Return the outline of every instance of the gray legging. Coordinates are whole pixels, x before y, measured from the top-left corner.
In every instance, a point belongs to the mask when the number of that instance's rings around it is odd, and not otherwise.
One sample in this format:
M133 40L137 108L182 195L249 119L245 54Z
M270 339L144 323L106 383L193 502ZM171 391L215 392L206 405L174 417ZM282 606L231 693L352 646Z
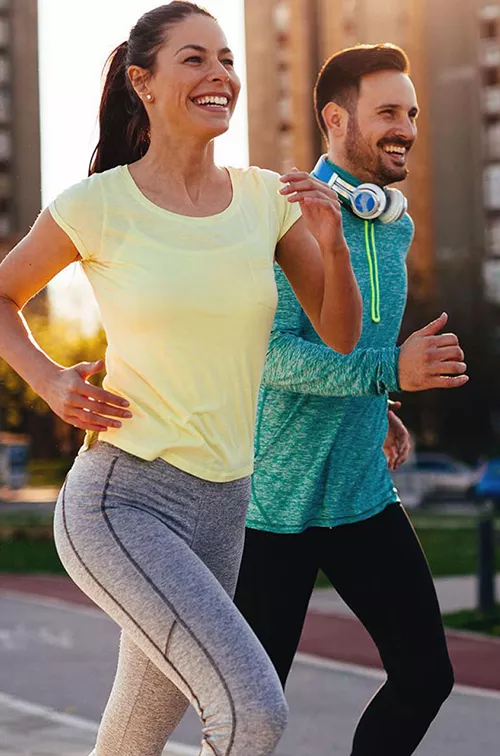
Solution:
M160 756L168 737L190 703L195 706L203 726L201 756L263 756L272 753L285 726L288 713L280 682L260 643L232 602L242 550L250 479L218 484L196 478L160 460L144 461L101 441L78 456L60 494L55 513L56 546L65 568L76 583L123 628L116 679L101 723L95 752L97 756Z

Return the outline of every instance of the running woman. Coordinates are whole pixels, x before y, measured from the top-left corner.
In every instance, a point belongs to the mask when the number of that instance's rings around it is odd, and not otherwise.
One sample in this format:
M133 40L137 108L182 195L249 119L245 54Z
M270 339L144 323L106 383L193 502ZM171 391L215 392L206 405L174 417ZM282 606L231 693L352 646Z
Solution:
M272 752L286 724L287 708L279 680L265 652L232 601L243 544L253 458L253 433L257 395L277 299L273 265L276 258L322 339L342 353L355 347L361 325L361 301L343 234L338 200L330 187L299 172L283 177L260 169L219 168L214 162L213 139L227 130L240 88L230 48L215 18L191 2L173 2L146 13L110 58L100 109L100 137L88 178L64 192L43 212L27 236L0 266L0 353L64 420L89 433L61 492L55 512L55 538L61 560L74 581L123 628L117 675L97 738L96 756L160 756L168 735L189 703L196 707L202 723L202 756L264 756ZM101 370L102 362L67 367L57 364L36 345L21 315L22 307L64 267L80 260L98 300L108 339L104 388L93 387L87 379ZM159 713L151 704L161 701Z

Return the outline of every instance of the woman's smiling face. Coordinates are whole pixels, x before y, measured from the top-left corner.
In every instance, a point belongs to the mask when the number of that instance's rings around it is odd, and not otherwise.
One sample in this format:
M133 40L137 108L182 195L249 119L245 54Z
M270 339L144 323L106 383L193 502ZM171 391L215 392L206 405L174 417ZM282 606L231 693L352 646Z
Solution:
M165 44L159 49L156 57L154 70L151 74L136 66L129 67L129 75L134 87L147 107L152 127L159 123L160 119L176 130L190 136L211 139L223 133L228 129L241 87L240 81L234 69L234 59L221 28L214 19L196 14L171 26Z

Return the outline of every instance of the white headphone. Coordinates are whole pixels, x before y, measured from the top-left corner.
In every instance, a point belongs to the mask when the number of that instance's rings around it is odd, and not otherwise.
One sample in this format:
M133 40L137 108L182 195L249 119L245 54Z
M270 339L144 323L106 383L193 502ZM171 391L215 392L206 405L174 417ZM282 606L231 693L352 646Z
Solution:
M373 220L378 219L383 223L392 223L401 219L407 211L407 200L403 193L397 189L391 188L384 189L373 183L363 183L356 187L350 184L338 174L333 165L324 154L318 161L312 173L317 178L327 184L336 191L344 205L348 207L355 215L365 220Z

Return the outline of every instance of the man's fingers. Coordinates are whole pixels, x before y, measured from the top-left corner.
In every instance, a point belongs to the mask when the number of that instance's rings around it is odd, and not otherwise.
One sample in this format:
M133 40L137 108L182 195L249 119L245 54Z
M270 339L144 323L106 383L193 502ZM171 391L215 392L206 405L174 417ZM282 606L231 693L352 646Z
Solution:
M450 346L446 347L436 348L432 350L432 355L435 360L443 362L459 362L463 363L465 355L462 349L458 346Z
M467 366L465 362L457 361L441 361L432 363L430 371L432 375L449 376L461 375L465 373L467 369Z
M465 375L460 375L456 376L438 376L433 379L426 388L435 388L448 389L457 388L462 386L466 384L469 380L469 376Z
M431 347L436 348L441 348L459 345L459 340L456 334L450 333L446 333L444 334L440 334L429 338L427 342Z
M446 324L448 320L448 316L447 313L442 313L439 317L418 331L419 334L424 335L430 335L437 334Z

